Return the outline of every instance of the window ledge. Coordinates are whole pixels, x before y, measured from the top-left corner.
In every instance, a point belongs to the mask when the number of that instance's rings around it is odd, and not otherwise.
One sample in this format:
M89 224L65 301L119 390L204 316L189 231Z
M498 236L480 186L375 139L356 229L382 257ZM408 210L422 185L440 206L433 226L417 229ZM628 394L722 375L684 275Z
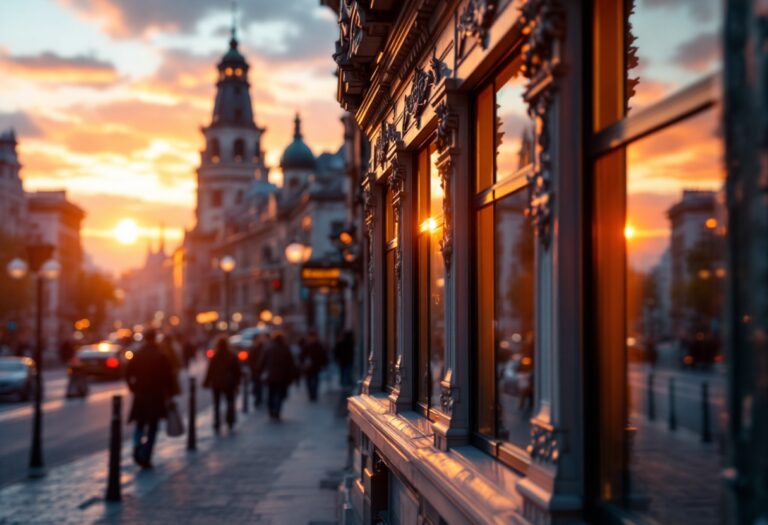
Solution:
M485 523L489 516L493 516L493 523L522 522L522 500L515 487L520 478L514 471L470 445L455 447L447 451L441 451L434 446L431 423L417 412L389 413L386 399L367 395L359 395L348 399L350 417L353 421L383 455L388 467L417 489L438 511L449 523L458 522Z

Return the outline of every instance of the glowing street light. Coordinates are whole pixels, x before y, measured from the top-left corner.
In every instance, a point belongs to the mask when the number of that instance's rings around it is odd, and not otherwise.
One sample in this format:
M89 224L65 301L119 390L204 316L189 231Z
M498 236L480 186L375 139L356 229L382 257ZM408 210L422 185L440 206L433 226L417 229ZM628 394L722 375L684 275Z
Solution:
M219 267L224 273L224 315L223 320L219 322L218 327L221 330L225 330L229 333L230 325L229 302L230 274L236 267L236 261L232 256L226 255L219 260Z
M299 264L307 262L310 259L312 252L311 246L296 242L292 242L285 247L285 257L290 264Z

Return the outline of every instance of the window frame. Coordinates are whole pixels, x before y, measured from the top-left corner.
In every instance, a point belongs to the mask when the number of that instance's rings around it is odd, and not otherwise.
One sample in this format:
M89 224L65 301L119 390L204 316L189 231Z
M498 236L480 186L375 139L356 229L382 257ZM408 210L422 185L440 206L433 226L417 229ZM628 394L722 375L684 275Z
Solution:
M516 46L475 90L471 106L471 120L473 127L471 150L474 157L473 194L471 198L472 244L475 262L472 272L472 281L474 289L472 319L476 336L472 340L473 350L472 391L475 399L472 406L473 417L470 440L471 444L522 475L526 475L531 463L530 454L521 446L484 433L479 430L479 389L483 386L490 388L494 406L494 434L498 423L498 397L496 385L498 378L495 370L497 362L494 333L494 347L490 351L494 377L493 386L482 385L480 378L480 366L482 349L479 342L479 322L480 308L477 290L479 289L477 261L478 239L478 218L482 210L492 207L492 217L495 217L495 203L516 192L525 191L530 185L529 177L534 171L533 162L504 175L497 179L496 137L491 135L493 150L491 166L491 179L488 185L480 189L479 160L480 151L478 101L484 91L491 88L492 94L493 122L496 118L498 90L519 71L522 59Z

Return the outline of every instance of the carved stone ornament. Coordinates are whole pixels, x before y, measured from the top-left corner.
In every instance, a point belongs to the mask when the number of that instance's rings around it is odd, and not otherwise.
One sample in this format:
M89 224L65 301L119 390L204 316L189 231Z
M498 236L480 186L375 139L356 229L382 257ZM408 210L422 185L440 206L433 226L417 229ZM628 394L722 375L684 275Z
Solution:
M387 154L391 145L399 143L401 140L401 136L394 123L384 122L383 121L380 133L376 140L374 147L373 162L374 160L374 168L382 167L385 166Z
M535 127L533 170L529 177L529 201L525 212L535 229L539 239L545 249L549 247L551 235L554 195L552 184L549 111L557 89L557 80L563 73L560 55L563 40L565 36L565 12L557 0L525 0L520 9L521 13L520 19L524 41L522 48L523 63L521 69L528 82L524 95L528 108L528 114L534 119Z
M395 363L393 368L394 382L395 388L399 390L402 384L404 377L405 370L403 366L402 355L398 355Z
M397 294L398 299L402 296L402 286L401 282L402 268L402 201L404 197L404 189L405 183L404 166L401 165L396 156L391 162L391 170L388 177L387 182L392 192L392 199L394 224L394 228L397 240L397 245L395 252L394 270Z
M440 179L441 188L443 192L443 198L442 205L443 209L444 225L440 242L440 248L444 261L446 276L450 276L452 264L453 246L453 215L451 177L453 167L454 141L454 132L457 128L458 118L451 110L447 102L443 99L435 109L437 120L436 140L437 150L439 154L436 165Z
M371 387L376 369L376 363L373 351L371 351L368 356L368 364L367 368L366 375L362 383L361 393L365 394L371 394Z
M372 185L373 175L369 173L363 183L364 215L364 222L366 229L368 244L368 287L372 288L374 280L374 246L375 216L375 208Z
M458 18L457 27L458 40L459 44L458 54L461 58L466 50L466 43L469 38L476 38L484 50L488 47L488 32L494 20L498 2L497 0L470 0Z
M418 66L415 71L409 94L405 96L403 123L403 135L409 127L412 118L415 122L417 129L421 127L421 116L428 103L431 93L432 87L435 82L435 74L433 70L427 71Z
M434 77L434 83L436 84L440 82L443 78L447 78L451 75L451 71L445 63L437 56L437 51L434 47L432 57L430 61L430 70Z
M543 426L534 422L531 428L531 441L526 450L534 461L555 464L559 459L561 445L558 440L556 431L550 427Z
M449 416L451 416L453 412L453 408L455 404L456 388L453 382L452 372L449 368L440 382L441 393L440 394L440 404L442 412Z

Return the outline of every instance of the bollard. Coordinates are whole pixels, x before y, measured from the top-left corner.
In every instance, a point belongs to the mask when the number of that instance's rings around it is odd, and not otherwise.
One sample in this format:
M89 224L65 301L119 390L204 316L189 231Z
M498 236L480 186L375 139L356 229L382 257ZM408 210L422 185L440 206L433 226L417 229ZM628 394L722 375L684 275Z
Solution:
M196 451L196 377L189 377L189 391L188 410L189 408L188 419L187 446L188 451Z
M653 389L654 383L654 375L652 372L648 374L647 381L647 416L650 421L655 421L655 401Z
M673 377L669 377L669 402L668 427L670 431L675 431L677 426L676 414L675 405L675 381Z
M710 424L709 403L709 398L708 383L703 382L701 386L702 422L701 437L701 442L708 443L712 441Z
M121 453L122 437L121 433L122 405L122 395L114 395L112 398L112 413L110 439L109 460L109 467L106 497L106 501L111 502L117 502L121 501L120 471L121 467Z
M248 384L248 374L243 372L242 386L243 394L243 398L242 411L244 414L248 413L248 403L249 399Z

